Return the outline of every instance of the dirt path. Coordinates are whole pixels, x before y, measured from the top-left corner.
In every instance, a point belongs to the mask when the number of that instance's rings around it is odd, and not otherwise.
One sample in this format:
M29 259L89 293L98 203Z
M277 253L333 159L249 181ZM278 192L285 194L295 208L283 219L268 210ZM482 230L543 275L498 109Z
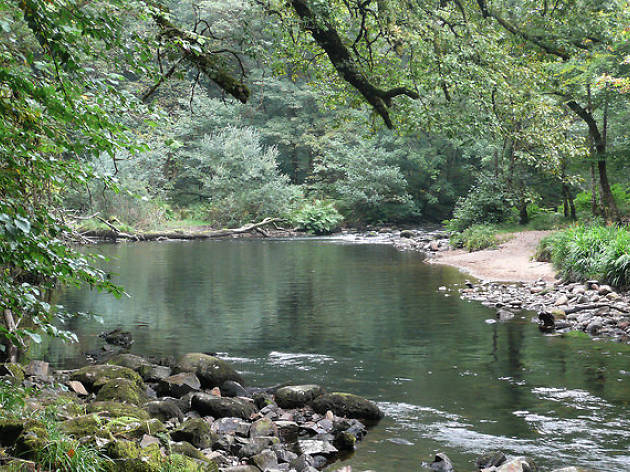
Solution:
M428 261L431 263L444 264L456 267L482 280L521 282L532 282L540 279L551 282L555 280L555 273L550 263L537 262L531 260L535 252L538 242L552 231L526 231L511 234L512 239L502 244L498 248L479 251L470 253L464 250L452 250L439 253L433 258Z

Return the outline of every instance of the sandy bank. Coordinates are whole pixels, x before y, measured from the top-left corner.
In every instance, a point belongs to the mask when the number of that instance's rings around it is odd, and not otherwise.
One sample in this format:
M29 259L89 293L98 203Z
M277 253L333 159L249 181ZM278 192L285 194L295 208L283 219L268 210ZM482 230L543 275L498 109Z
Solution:
M468 273L477 278L484 280L518 282L530 282L540 280L551 282L555 281L555 273L550 263L538 262L531 260L534 254L539 241L552 231L526 231L511 234L511 239L502 244L498 248L479 251L470 253L464 250L451 250L438 253L428 261L431 263L444 264L456 267Z

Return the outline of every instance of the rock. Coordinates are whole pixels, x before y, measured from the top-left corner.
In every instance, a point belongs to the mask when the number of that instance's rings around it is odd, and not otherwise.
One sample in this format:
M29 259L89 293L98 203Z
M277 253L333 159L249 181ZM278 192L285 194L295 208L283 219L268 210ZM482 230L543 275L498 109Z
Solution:
M211 447L216 438L216 434L212 432L210 424L203 419L188 419L182 424L180 428L171 432L171 437L175 442L185 441L193 445L198 448L203 449Z
M200 381L195 374L188 372L183 372L165 378L159 381L157 388L157 393L161 396L170 396L179 398L187 394L187 393L199 391L201 387Z
M556 299L554 303L554 306L562 306L567 305L569 301L567 296L563 294L560 294Z
M484 453L476 459L475 464L477 469L481 470L481 469L493 467L497 467L505 463L507 459L504 453L500 451L490 451Z
M222 384L219 388L222 395L220 396L231 397L246 397L249 395L245 389L241 384L237 382L232 380L228 380Z
M248 401L236 398L231 398L217 397L202 393L195 393L191 399L191 407L203 415L208 415L216 418L231 417L235 417L244 419L248 419L257 412L256 407Z
M184 416L176 401L174 400L165 399L163 400L157 400L149 402L144 405L144 409L151 417L159 419L161 421L165 422L171 419L175 418L181 422L184 418Z
M97 392L104 384L113 379L124 378L133 382L144 391L145 387L144 383L139 375L134 371L125 367L113 365L94 365L87 366L76 371L71 374L70 378L82 383L89 392Z
M298 455L291 451L284 449L280 449L276 451L276 455L278 459L278 462L282 463L286 463L288 464L294 461L298 458Z
M49 363L39 360L32 360L25 369L26 376L31 376L41 378L47 378L50 374Z
M144 434L139 444L139 446L143 449L148 447L152 445L153 444L157 444L159 447L159 439L153 436L146 434Z
M303 472L314 465L314 460L310 455L302 454L290 462L290 467L294 469L298 472Z
M299 408L304 406L325 392L320 385L310 384L308 385L299 385L282 387L275 392L275 402L282 408Z
M501 466L482 469L482 472L538 472L535 463L531 459L523 457L519 457L511 460L502 464Z
M263 437L276 436L277 432L276 428L274 424L270 419L266 418L262 418L252 423L249 433L250 437L254 438L257 437Z
M275 427L276 425L278 435L282 441L291 443L297 441L299 431L299 427L297 423L292 421L285 421L281 420L275 422Z
M133 343L132 333L118 328L111 331L102 333L98 336L104 338L107 343L125 348L130 347Z
M252 462L262 471L266 471L273 468L278 466L278 463L276 455L273 451L269 450L265 450L251 457Z
M227 435L225 434L238 435L244 437L249 436L251 424L240 418L233 418L227 417L215 420L211 425L211 429L219 435Z
M148 420L150 417L146 411L138 408L134 405L113 401L95 401L95 402L88 404L86 410L87 413L97 413L101 416L112 418L126 417L129 418L136 418L142 420Z
M158 444L152 444L144 448L140 448L135 442L124 440L116 440L109 443L105 446L106 455L113 461L108 470L115 472L133 471L134 472L158 472L161 470L162 458Z
M14 363L6 363L4 364L0 364L0 377L10 382L15 385L20 384L24 381L25 373L23 367L18 364Z
M142 388L138 387L137 383L131 380L123 378L117 378L108 381L100 388L96 397L96 401L102 401L111 400L129 403L135 405L139 405L146 401L146 396Z
M196 374L204 388L211 388L219 386L228 380L232 380L242 384L244 383L242 377L226 362L213 356L199 353L190 353L183 356L179 361L175 367L176 372L192 372Z
M250 438L250 439L235 437L235 441L232 450L238 457L252 457L266 449L273 447L274 444L279 444L278 438L266 438L262 437L258 438Z
M435 457L433 462L428 465L430 469L436 472L454 472L454 468L450 460L446 454L442 453L438 453Z
M273 397L270 393L264 392L258 392L253 395L253 399L255 404L257 408L262 409L267 406L277 406L276 402L274 401Z
M337 453L338 449L333 446L332 444L327 441L319 440L298 440L297 443L298 450L303 454L310 455L331 455Z
M553 329L555 326L555 318L553 314L548 312L541 312L538 314L538 318L541 324L541 328L549 329Z
M174 442L170 443L171 452L179 454L201 461L205 462L209 462L210 459L205 456L202 452L190 443L185 441L178 442Z
M507 321L512 320L515 316L515 314L509 310L501 309L502 310L498 310L496 317L501 321Z
M336 434L334 441L334 445L337 449L350 451L355 449L356 441L357 443L357 436L349 431L341 431Z
M69 388L79 396L86 396L89 394L88 393L84 386L81 382L77 381L68 381L66 384Z
M560 469L555 469L551 472L596 472L594 471L595 470L578 467L570 466L572 467L567 467Z
M600 285L597 290L598 295L603 296L608 295L608 294L613 292L613 289L608 285Z
M409 230L403 230L401 231L400 232L400 237L403 238L410 239L408 238L412 238L416 235L415 234L413 231Z
M260 472L259 468L253 465L236 465L238 466L233 466L221 469L222 471L223 472Z
M141 376L144 381L151 382L156 382L171 375L171 370L169 367L152 364L147 360L142 357L127 353L121 353L108 360L108 364L121 366L129 368L137 372Z
M326 394L321 396L314 400L312 405L314 410L321 414L325 414L329 410L338 416L344 416L350 418L356 418L366 420L378 420L382 418L383 414L375 403L371 401L353 394L343 393L335 392L337 393Z

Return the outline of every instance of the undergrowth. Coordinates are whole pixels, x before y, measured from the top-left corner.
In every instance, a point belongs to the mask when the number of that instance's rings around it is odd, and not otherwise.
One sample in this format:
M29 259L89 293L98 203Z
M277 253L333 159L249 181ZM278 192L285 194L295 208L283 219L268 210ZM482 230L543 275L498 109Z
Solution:
M474 225L461 232L451 233L450 242L453 247L466 249L470 252L496 247L499 242L496 229L490 225Z
M615 226L593 225L577 225L543 239L539 245L537 253L537 260L550 260L563 278L569 281L584 281L590 279L594 279L620 287L630 286L630 232L627 228Z

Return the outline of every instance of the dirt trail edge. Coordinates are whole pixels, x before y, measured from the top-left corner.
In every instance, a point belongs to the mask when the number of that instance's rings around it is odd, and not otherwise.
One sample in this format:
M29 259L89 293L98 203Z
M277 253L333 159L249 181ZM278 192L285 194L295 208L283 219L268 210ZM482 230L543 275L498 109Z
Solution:
M473 252L468 252L464 250L451 250L438 253L432 258L427 261L436 264L443 264L455 267L481 280L512 282L531 282L539 280L550 282L555 281L555 271L550 263L538 262L531 260L534 254L539 241L544 237L552 233L552 231L524 231L508 235L511 239L501 244L497 248Z

